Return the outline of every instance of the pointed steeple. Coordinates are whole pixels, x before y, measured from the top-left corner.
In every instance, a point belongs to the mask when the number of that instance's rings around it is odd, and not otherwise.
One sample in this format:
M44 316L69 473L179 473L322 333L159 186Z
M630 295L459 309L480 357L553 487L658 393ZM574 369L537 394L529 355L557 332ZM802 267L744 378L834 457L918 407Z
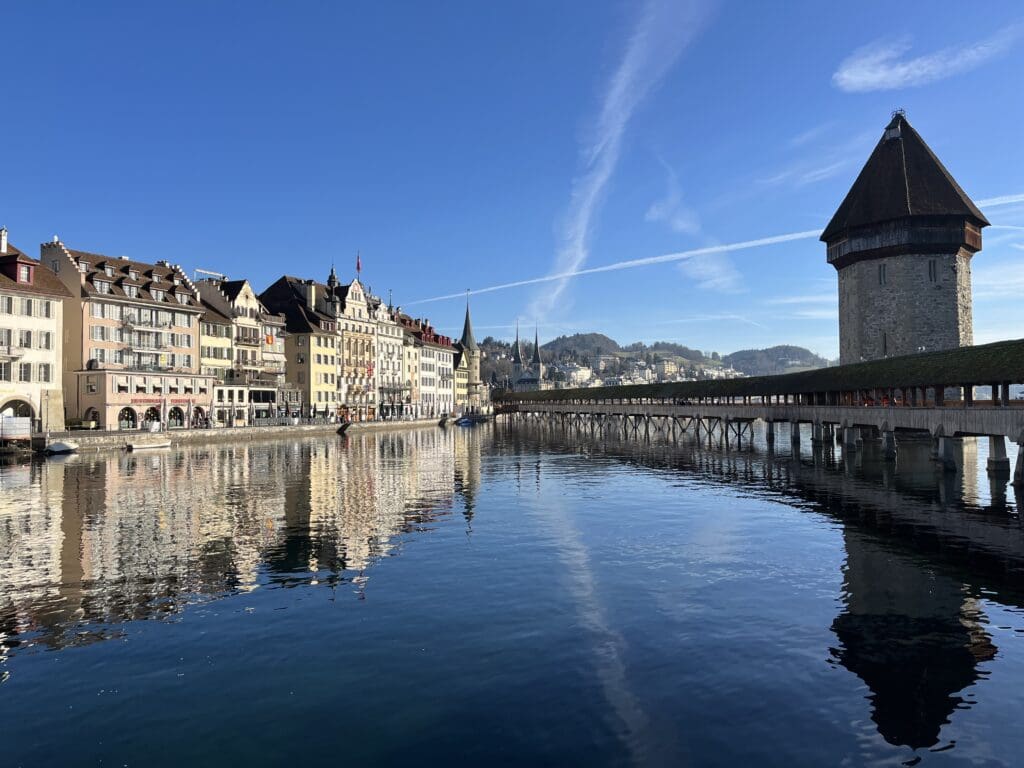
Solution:
M539 349L539 330L535 327L535 344L532 358L531 363L535 365L541 364L541 359Z
M852 230L910 217L962 217L981 227L987 226L989 222L907 120L902 111L897 111L851 188L822 234L821 241L828 242L839 240Z
M328 287L335 288L339 283L333 263L332 264L330 272L327 282Z
M512 348L512 359L513 365L522 366L523 362L523 354L520 342L518 320L516 323L516 334L515 341Z
M473 334L470 313L469 302L467 297L466 311L465 316L464 327L460 343L464 350L477 351L479 348Z

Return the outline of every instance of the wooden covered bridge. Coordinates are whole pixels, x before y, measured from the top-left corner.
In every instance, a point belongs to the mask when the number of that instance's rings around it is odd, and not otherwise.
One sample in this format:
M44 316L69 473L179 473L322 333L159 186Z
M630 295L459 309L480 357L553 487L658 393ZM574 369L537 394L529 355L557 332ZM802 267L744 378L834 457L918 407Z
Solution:
M994 472L1009 471L1006 439L1024 447L1024 400L1011 398L1011 386L1024 384L1024 339L936 352L930 352L783 375L607 387L505 393L495 397L496 413L507 419L541 419L585 426L592 431L618 430L627 435L662 431L674 437L688 431L700 439L714 435L741 443L753 436L755 424L763 423L767 442L774 445L777 424L790 424L790 440L799 443L802 424L810 425L811 441L820 442L839 434L845 449L852 450L865 439L881 438L886 458L896 459L899 434L930 434L935 440L935 456L946 467L953 466L953 441L966 435L990 438L989 469ZM1024 482L1024 452L1020 450L1014 472L1014 482Z

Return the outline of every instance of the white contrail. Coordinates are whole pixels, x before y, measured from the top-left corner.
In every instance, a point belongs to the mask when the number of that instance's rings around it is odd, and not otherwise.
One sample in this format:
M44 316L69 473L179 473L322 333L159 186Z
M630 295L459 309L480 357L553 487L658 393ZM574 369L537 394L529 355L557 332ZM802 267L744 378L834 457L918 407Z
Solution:
M977 205L982 208L993 207L1018 203L1024 203L1024 193L1019 194L1007 195L977 201Z
M724 244L655 256L623 261L601 266L579 269L501 284L469 291L470 294L480 294L548 282L564 280L580 276L685 260L702 255L724 253L819 237L820 230L804 231L728 244ZM466 297L466 291L409 302L406 306Z
M659 84L699 26L700 14L697 2L673 0L648 0L630 38L621 62L608 83L592 134L581 148L582 172L573 181L568 212L559 233L561 242L555 261L553 278L557 285L534 299L528 315L543 318L556 306L567 284L565 277L580 269L588 259L592 227L609 182L617 165L627 125L644 97Z
M580 276L620 270L684 260L698 256L736 251L819 237L820 230L810 230L720 245L643 258L623 261L597 267L567 270L563 272L496 285L469 291L470 294L480 294L555 281L563 281ZM980 208L988 208L1024 202L1024 193L994 197L976 203ZM406 306L460 298L464 298L467 292L460 292L409 302ZM1018 229L1010 225L993 225L993 229Z

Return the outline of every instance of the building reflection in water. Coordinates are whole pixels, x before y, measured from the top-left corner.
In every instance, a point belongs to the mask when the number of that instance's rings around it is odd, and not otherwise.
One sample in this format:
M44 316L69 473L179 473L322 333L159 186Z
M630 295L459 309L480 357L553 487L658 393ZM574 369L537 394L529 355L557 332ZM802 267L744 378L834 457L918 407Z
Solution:
M471 516L473 494L479 483L479 441L467 441L462 433L434 429L336 439L260 442L242 445L214 444L172 452L126 454L110 453L0 466L0 658L27 641L57 647L92 642L117 634L120 622L173 615L187 605L264 585L351 581L364 588L372 564L395 552L402 534L419 530L451 512L457 502Z
M1015 509L1007 503L1003 479L986 477L975 446L968 440L955 474L938 472L929 458L929 443L906 445L895 469L870 442L846 463L839 448L775 454L762 443L743 451L705 450L683 441L594 438L582 432L573 434L571 450L685 474L713 483L737 485L746 493L793 499L799 507L840 521L846 554L840 598L843 609L830 625L837 641L830 658L857 676L868 687L872 719L886 742L915 749L934 747L955 711L976 704L970 686L986 676L985 664L999 652L986 628L983 599L1024 609L1024 529ZM538 428L531 434L522 428L499 433L499 449L515 456L534 457L539 446L565 450L570 443ZM989 486L991 504L978 505L984 487Z

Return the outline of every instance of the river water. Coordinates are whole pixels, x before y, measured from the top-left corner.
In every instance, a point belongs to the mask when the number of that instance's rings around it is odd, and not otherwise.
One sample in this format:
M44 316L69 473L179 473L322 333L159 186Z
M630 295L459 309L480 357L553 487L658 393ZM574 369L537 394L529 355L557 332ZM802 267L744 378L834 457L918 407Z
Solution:
M845 462L840 449L698 448L686 441L598 438L589 434L495 424L472 428L196 446L146 454L104 454L0 466L0 766L604 765L1019 765L1024 753L1024 537L1013 486L990 482L983 468L985 446L965 445L957 474L936 473L925 444L901 446L898 467L884 464L871 444Z

